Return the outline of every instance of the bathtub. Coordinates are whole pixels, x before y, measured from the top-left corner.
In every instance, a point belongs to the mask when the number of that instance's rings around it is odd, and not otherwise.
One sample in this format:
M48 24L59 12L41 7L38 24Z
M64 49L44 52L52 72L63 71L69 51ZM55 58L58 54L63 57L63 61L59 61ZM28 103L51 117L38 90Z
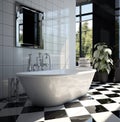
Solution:
M86 94L91 84L95 71L94 69L86 68L78 68L74 70L51 70L43 71L25 72L17 73L17 77L18 77L26 92L29 97L34 105L41 106L54 106L63 104L66 102L70 101Z

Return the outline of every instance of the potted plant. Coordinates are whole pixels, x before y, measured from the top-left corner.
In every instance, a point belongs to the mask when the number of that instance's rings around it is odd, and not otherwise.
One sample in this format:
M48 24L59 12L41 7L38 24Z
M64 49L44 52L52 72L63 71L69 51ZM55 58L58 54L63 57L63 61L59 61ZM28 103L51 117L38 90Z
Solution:
M105 43L97 43L97 45L96 43L94 47L95 49L95 50L93 54L92 62L93 68L95 68L98 73L98 79L99 81L106 82L108 79L108 75L110 72L113 65L113 61L111 57L112 53L112 50L109 48L108 47Z

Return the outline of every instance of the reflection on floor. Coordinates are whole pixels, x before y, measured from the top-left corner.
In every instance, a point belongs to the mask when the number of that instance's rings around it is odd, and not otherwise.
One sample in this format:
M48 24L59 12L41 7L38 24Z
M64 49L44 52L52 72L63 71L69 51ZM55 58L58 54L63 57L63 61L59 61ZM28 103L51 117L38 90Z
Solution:
M120 122L120 83L106 83L108 84L93 83L91 86L91 87L86 96L79 98L73 101L60 106L54 107L49 107L43 108L45 107L40 107L32 106L31 102L30 101L27 97L28 96L20 96L19 101L19 102L12 101L12 102L1 101L0 104L0 122Z

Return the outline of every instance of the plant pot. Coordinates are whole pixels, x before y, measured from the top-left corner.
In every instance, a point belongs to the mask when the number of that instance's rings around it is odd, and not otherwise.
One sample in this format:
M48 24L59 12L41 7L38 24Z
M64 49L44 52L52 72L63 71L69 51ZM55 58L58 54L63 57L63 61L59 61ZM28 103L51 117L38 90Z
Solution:
M98 74L98 78L100 82L106 83L108 80L108 73L106 72L99 72Z

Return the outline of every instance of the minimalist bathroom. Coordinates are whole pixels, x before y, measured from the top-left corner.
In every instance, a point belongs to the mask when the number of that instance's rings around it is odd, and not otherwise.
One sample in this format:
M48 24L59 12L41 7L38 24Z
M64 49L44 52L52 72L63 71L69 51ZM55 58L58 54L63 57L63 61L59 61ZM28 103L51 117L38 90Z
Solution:
M97 0L0 0L0 122L120 122L120 59L119 61L120 55L120 25L119 27L120 19L120 0L103 0L105 1Z

